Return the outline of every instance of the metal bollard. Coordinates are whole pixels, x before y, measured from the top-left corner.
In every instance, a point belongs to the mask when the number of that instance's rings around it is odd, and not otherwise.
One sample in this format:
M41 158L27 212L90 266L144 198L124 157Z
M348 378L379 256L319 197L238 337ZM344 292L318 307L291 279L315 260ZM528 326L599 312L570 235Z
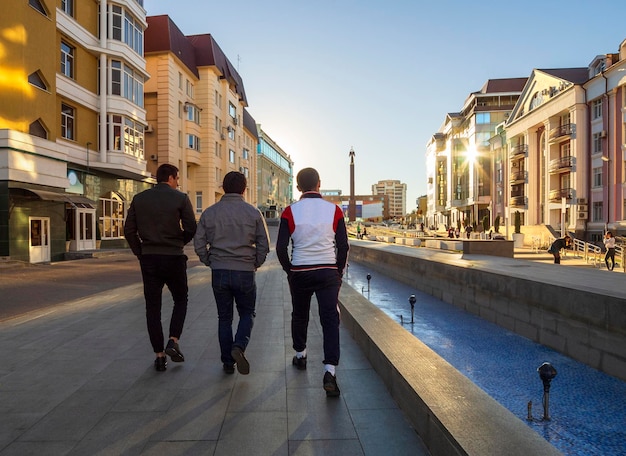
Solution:
M543 402L544 414L542 419L547 421L550 420L549 411L549 393L551 380L558 374L556 370L549 362L544 362L537 370L541 379L543 383L544 389Z
M416 298L414 294L413 294L409 296L409 301L411 308L411 323L414 323L414 307L416 302Z

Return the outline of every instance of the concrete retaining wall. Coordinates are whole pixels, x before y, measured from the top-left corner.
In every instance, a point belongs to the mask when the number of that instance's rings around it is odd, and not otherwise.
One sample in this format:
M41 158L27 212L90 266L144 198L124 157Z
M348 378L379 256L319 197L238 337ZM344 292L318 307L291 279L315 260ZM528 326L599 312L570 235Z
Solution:
M461 261L441 262L352 244L349 259L367 264L373 270L381 272L417 289L472 313L514 332L560 352L592 367L626 381L626 314L624 298L578 288L573 284L567 287L544 282L538 277L537 281L482 270L479 266L466 264Z
M433 351L352 288L345 286L341 289L340 300L342 324L352 335L374 368L383 380L394 399L405 413L433 456L495 456L560 455L560 452L513 414L488 395Z

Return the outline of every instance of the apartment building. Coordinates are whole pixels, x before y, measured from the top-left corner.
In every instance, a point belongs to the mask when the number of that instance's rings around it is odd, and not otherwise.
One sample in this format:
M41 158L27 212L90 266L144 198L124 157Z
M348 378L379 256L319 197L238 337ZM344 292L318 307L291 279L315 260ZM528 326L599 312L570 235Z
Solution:
M406 212L406 193L407 185L397 180L381 180L372 186L372 195L388 195L388 205L389 205L387 213L390 218L397 218L399 219L404 217Z
M259 140L257 152L257 183L258 207L268 220L279 218L283 209L293 202L293 162L290 157L258 124L257 129L259 136Z
M452 112L447 114L438 132L433 135L427 145L426 161L427 183L427 207L426 224L431 227L441 228L463 224L479 223L485 216L489 216L491 220L498 211L493 196L496 192L496 172L495 167L498 162L494 157L490 140L496 134L497 126L507 119L514 107L526 82L526 78L489 79L479 91L471 93L467 98L460 112Z
M224 193L221 187L224 175L231 171L239 171L246 175L249 183L244 198L252 204L257 205L257 193L256 150L258 142L258 133L255 121L246 109L248 105L242 79L211 34L185 36L167 15L148 17L145 44L146 66L152 78L146 83L146 104L149 132L146 137L149 160L149 169L154 170L160 163L174 163L181 171L181 190L188 193L198 215L207 207L218 201Z
M0 16L0 164L0 256L35 263L61 260L67 248L74 250L94 249L100 240L111 246L124 245L122 226L127 203L136 193L150 186L144 152L144 132L146 124L143 87L148 75L143 54L143 35L146 27L145 12L141 0L125 0L90 2L43 0L5 0L3 6L6 13Z

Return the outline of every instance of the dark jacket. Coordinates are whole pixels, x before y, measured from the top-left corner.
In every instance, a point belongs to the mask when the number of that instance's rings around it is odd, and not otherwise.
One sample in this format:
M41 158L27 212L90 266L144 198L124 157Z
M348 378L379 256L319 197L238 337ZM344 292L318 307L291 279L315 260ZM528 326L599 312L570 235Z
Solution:
M124 233L127 241L134 255L151 254L182 255L184 246L193 238L196 230L196 224L195 215L190 200L186 194L172 188L167 183L159 183L154 187L137 194L132 201L124 225Z

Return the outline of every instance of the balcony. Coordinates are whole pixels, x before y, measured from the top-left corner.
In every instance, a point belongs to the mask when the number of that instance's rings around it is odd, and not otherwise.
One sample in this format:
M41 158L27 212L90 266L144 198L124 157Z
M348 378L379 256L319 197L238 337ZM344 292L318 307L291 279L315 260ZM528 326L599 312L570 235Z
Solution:
M574 162L574 156L564 156L566 157L561 157L557 159L551 160L549 163L549 173L553 174L565 172L569 172L573 168Z
M511 149L510 156L511 159L519 159L520 157L524 157L527 155L528 151L528 145L526 144L522 144L515 146Z
M574 133L575 124L570 123L568 124L564 124L549 131L549 137L550 141L558 140L563 137L570 136Z
M549 198L550 202L559 202L563 199L561 198L565 198L570 201L573 197L574 192L572 188L564 188L556 190L551 190L549 193Z
M522 195L523 196L511 196L510 203L510 207L517 208L522 208L526 207L527 202L527 198L526 197Z
M527 172L525 171L521 171L517 172L512 172L510 176L509 183L512 184L516 184L525 183L527 178Z

